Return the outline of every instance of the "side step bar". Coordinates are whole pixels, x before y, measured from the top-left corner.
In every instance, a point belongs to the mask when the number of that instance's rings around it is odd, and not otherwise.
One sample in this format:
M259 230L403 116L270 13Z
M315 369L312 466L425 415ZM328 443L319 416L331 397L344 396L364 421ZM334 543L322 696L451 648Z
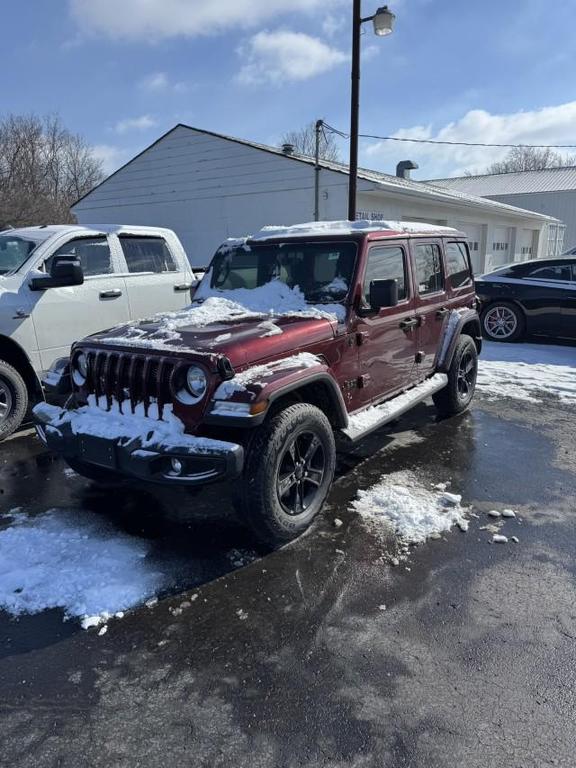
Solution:
M341 431L351 442L355 443L387 423L396 419L416 405L442 389L447 385L448 379L447 374L437 373L420 384L386 402L376 406L372 406L349 417L349 426Z

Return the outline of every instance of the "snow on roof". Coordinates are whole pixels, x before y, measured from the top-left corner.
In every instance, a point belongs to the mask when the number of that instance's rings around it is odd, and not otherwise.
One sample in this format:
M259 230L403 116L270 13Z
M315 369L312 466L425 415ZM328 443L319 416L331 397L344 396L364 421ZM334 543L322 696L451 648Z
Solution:
M481 196L500 195L576 190L576 166L565 167L495 174L490 174L429 180L427 183L449 189L453 191Z
M148 234L152 233L157 234L162 232L171 231L156 227L141 226L135 225L105 224L101 225L96 225L85 226L77 225L45 225L4 230L0 234L27 237L34 240L44 240L56 234L71 233L108 234Z
M347 235L357 233L365 233L387 231L408 233L412 234L435 233L453 235L458 234L458 230L453 228L434 225L428 223L393 221L358 220L354 222L346 221L329 221L311 222L288 226L265 226L256 234L247 239L251 241L256 241L288 237L306 237L324 235Z

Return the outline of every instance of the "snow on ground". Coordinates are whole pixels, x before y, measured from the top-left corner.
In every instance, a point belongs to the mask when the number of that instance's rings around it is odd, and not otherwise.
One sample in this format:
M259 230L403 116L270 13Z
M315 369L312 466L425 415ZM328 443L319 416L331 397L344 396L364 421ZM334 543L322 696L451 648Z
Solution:
M85 627L98 625L111 616L143 602L167 586L168 575L157 571L146 561L150 546L146 541L121 533L108 526L98 515L86 512L53 509L34 517L12 513L13 524L0 532L0 608L14 614L37 613L50 608L62 608L67 617L79 617Z
M453 525L458 525L465 530L467 526L466 514L468 510L461 505L461 495L449 493L443 488L431 488L423 485L411 471L401 471L383 477L377 484L366 490L358 490L358 498L351 503L354 509L373 530L382 530L396 533L404 543L414 544L423 542L432 536L449 530Z
M576 346L559 346L527 343L517 344L496 343L485 341L480 359L477 385L480 392L491 398L509 397L535 403L542 402L542 396L555 396L564 402L576 402Z

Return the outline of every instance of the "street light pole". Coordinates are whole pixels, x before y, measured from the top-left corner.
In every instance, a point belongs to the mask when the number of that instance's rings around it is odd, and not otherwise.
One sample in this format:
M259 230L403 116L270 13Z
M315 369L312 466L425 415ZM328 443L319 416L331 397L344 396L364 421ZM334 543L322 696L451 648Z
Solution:
M350 154L349 167L348 214L349 221L356 221L357 201L358 147L359 121L361 30L363 22L373 21L374 33L378 36L386 36L392 32L395 18L394 14L385 6L379 8L373 16L362 18L361 11L361 0L353 0L352 43L351 94Z
M357 197L358 148L359 118L360 74L360 53L362 20L361 15L361 0L353 0L352 47L351 94L350 154L349 167L348 216L349 221L356 221Z

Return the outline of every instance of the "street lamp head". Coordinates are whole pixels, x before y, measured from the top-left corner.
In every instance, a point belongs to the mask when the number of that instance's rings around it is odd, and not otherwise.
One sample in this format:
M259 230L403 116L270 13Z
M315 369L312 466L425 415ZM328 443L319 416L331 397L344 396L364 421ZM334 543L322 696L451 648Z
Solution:
M395 19L395 14L391 12L387 6L383 6L377 10L373 18L374 33L378 36L386 36L392 33Z

